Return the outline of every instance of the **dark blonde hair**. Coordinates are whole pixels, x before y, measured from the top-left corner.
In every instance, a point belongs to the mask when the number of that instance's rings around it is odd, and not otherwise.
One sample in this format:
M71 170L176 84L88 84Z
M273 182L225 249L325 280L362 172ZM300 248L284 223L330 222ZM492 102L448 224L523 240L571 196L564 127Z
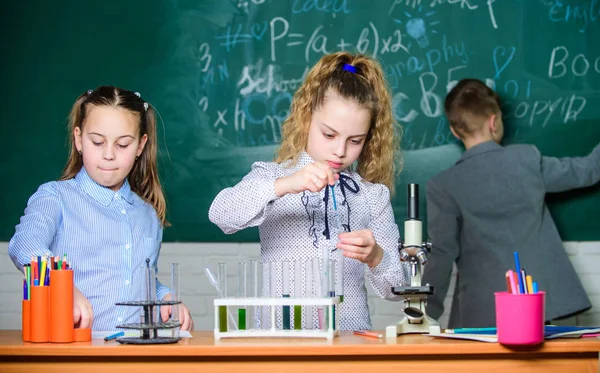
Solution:
M342 98L353 101L371 112L371 123L363 149L358 159L357 173L368 182L385 184L393 194L396 168L400 169L401 163L399 142L400 128L395 122L392 114L391 95L380 64L373 58L359 54L354 55L346 52L339 52L323 56L309 72L305 80L293 97L289 116L282 125L282 142L275 162L291 161L294 165L307 144L312 114L323 104L327 92L331 89L338 93ZM344 69L344 65L351 65L349 69L354 68L355 72Z
M155 113L154 109L137 94L133 92L112 86L102 86L85 93L78 97L70 112L68 128L70 145L69 157L60 180L72 179L80 171L83 164L82 157L77 150L74 138L74 131L78 126L82 132L86 116L91 107L105 106L126 109L139 121L139 138L146 134L148 138L143 151L135 162L127 178L132 190L144 200L153 206L163 226L168 225L166 218L166 204L159 178L157 163L157 154L158 150Z
M449 92L445 100L444 108L446 116L450 124L461 138L477 132L482 129L483 121L493 115L501 115L501 106L499 97L496 92L484 84L481 80L475 79L463 79Z

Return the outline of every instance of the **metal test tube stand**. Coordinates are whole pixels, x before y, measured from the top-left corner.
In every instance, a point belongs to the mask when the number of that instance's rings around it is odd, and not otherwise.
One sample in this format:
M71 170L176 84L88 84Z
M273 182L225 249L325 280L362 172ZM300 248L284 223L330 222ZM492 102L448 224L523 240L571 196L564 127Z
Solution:
M386 338L395 338L399 335L410 333L440 333L440 326L438 322L427 315L426 310L427 295L433 294L433 287L428 285L421 286L421 275L423 267L427 262L427 254L431 249L431 242L422 242L422 223L419 219L418 207L419 207L418 184L408 184L408 201L407 205L408 215L404 225L404 233L405 241L400 243L399 247L400 253L400 261L409 262L411 269L411 283L409 287L403 286L391 288L394 294L402 295L404 299L404 307L401 320L394 324L387 326L386 331Z

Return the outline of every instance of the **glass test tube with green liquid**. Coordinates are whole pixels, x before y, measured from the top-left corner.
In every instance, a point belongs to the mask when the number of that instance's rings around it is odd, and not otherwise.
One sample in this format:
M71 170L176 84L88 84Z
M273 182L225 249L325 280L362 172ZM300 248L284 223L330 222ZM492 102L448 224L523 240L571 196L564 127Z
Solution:
M221 298L227 298L227 291L226 268L226 263L218 263L218 284ZM228 328L228 323L227 306L219 306L219 332L227 332Z
M302 282L301 284L302 278L302 262L297 259L294 263L294 298L299 299L302 294ZM302 307L299 305L294 305L294 329L298 330L302 330Z
M247 283L247 269L246 262L240 262L239 265L238 290L238 298L246 298L247 294L246 295ZM246 320L247 322L246 307L241 305L238 309L238 330L246 330Z

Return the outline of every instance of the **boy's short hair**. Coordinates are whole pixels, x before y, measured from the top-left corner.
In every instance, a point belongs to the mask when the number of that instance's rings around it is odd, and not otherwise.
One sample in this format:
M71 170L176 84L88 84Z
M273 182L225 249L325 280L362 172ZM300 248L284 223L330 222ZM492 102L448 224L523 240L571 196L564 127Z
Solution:
M463 79L450 91L445 100L445 113L450 124L457 134L462 138L480 130L484 121L492 115L501 115L501 106L499 96L490 88L484 84L481 80L475 79Z

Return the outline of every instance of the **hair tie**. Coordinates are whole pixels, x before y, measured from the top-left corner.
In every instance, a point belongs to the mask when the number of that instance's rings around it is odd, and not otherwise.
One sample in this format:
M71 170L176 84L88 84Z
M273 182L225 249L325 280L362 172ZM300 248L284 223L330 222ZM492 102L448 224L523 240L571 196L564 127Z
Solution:
M144 110L147 111L149 104L146 102L144 102L143 107L144 105Z
M93 93L93 89L92 91L91 89L87 91L87 95L89 95Z
M343 66L343 70L348 71L354 74L358 73L357 72L357 68L354 66L350 64L345 63Z
M141 96L139 92L134 92L134 95L138 96L137 97L141 98Z

